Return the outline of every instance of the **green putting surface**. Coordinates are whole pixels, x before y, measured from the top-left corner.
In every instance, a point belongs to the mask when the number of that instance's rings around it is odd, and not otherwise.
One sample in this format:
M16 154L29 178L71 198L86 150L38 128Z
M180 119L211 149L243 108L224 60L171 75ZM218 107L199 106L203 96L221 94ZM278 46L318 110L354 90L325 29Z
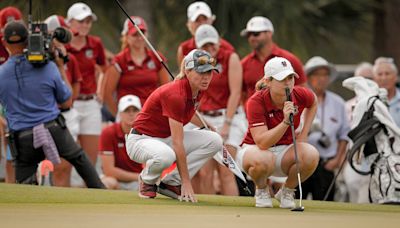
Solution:
M248 197L232 197L197 195L199 203L195 204L181 202L160 196L155 199L140 199L136 192L67 188L44 187L17 185L0 184L0 227L94 227L107 227L111 228L124 227L163 227L167 228L171 227L237 227L248 228L249 226L266 227L273 225L279 225L283 227L305 228L314 227L355 227L372 227L377 228L400 227L400 206L340 203L313 201L303 201L305 212L292 212L287 209L280 209L277 201L274 202L274 208L254 208L254 198Z

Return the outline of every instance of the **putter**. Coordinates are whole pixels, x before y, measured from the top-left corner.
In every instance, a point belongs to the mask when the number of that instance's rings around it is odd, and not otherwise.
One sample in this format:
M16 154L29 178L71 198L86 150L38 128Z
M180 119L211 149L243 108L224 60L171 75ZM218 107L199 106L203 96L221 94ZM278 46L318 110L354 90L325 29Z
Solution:
M174 80L174 76L173 75L161 57L150 42L137 25L132 19L122 5L119 0L115 0L116 3L126 16L129 21L133 24L137 31L146 43L158 60L168 72L170 77ZM243 186L243 188L246 192L250 192L250 191L247 185L247 182L244 176L241 171L238 167L235 161L230 154L226 151L226 155L228 159L229 157L229 163L226 158L224 163L222 158L222 164L229 168L231 172L232 172L244 182L245 186ZM195 114L200 120L205 128L209 130L209 127L204 120L200 113L196 110ZM224 147L225 151L227 149ZM230 166L230 164L232 165L234 166Z
M298 183L300 194L299 202L299 206L292 209L291 211L298 212L303 212L304 210L304 206L302 206L302 191L301 180L300 176L299 165L296 141L295 134L294 124L293 117L293 113L291 113L289 117L289 120L292 134L293 140L293 144L295 155L295 160L297 175ZM287 100L287 101L291 101L290 92L290 90L287 86L285 89Z

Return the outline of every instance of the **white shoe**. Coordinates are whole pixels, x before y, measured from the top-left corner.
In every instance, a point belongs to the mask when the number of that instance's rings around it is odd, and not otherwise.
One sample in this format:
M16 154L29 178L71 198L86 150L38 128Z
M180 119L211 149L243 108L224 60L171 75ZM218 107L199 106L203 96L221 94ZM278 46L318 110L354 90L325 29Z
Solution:
M280 208L288 208L290 209L295 208L295 202L294 197L295 193L295 189L291 189L284 187L283 187L275 194L275 198L280 202Z
M255 196L254 195L256 202L256 207L267 208L272 208L273 206L271 196L269 192L268 187L264 189L256 189Z

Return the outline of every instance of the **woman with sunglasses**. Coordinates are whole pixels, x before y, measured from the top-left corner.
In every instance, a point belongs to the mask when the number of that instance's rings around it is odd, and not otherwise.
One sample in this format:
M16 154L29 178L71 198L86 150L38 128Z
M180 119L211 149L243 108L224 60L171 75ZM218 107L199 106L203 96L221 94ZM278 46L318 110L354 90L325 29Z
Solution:
M105 102L110 112L115 116L117 112L117 101L122 97L129 94L135 95L139 97L143 105L149 96L157 87L170 81L167 71L162 66L152 51L146 48L146 44L143 38L131 22L130 20L126 19L121 34L122 45L121 52L117 54L114 58L112 66L106 72L105 76L106 80L104 94ZM146 23L143 18L136 16L131 16L131 18L143 33L146 35L148 29ZM116 91L117 97L112 96Z
M314 93L310 90L304 87L294 86L294 79L299 76L294 72L291 64L287 59L280 57L274 57L265 64L264 72L264 76L257 84L257 92L247 101L247 114L249 126L247 134L242 145L242 149L237 153L236 161L248 175L250 175L256 186L256 191L255 195L256 207L271 207L273 206L267 180L271 175L277 177L287 177L286 181L281 189L275 194L275 198L280 202L280 208L295 208L294 195L295 188L298 184L295 157L293 145L293 139L289 119L290 114L294 115L294 125L295 129L299 127L301 120L303 125L302 129L297 129L296 140L300 173L302 181L306 180L314 171L318 165L319 155L318 151L311 145L307 143L307 137L313 120L317 110L317 99ZM290 95L292 101L288 101L286 93L286 87L290 90ZM300 117L304 113L302 121Z
M195 34L195 40L197 48L205 50L211 54L217 61L217 67L219 70L219 74L215 75L212 80L208 90L205 92L203 100L199 108L205 119L211 124L216 127L223 140L226 147L233 157L234 157L247 130L246 120L243 108L239 106L242 87L242 69L238 55L234 52L220 48L220 38L218 32L212 25L204 24L199 27ZM224 195L238 195L238 189L234 175L224 166L218 164L212 159L201 173L205 174L206 181L199 181L204 185L204 189L209 191L214 188L211 186L205 186L206 182L212 184L213 169L217 168L221 185L220 193ZM208 194L213 192L204 192Z
M197 203L190 180L204 164L218 152L222 150L222 141L220 136L215 132L204 130L192 130L184 131L183 126L190 122L198 126L202 126L201 122L194 114L204 93L211 81L213 74L213 70L217 70L214 59L206 51L194 49L184 59L181 65L181 71L176 80L158 88L150 95L134 123L130 133L127 138L126 146L129 157L136 162L144 164L145 167L139 176L139 196L143 198L156 198L157 185L156 184L164 169L170 167L172 163L176 161L177 167L173 171L162 178L158 188L159 193L178 199Z
M299 78L295 78L295 85L303 85L306 83L307 79L304 73L303 65L299 59L292 53L279 47L273 40L274 26L268 18L260 16L255 16L248 21L246 29L242 30L241 35L242 36L247 38L249 44L254 51L243 58L241 62L243 67L243 87L244 95L243 100L246 101L254 94L257 81L261 79L263 75L263 67L268 60L274 57L285 57L292 65Z

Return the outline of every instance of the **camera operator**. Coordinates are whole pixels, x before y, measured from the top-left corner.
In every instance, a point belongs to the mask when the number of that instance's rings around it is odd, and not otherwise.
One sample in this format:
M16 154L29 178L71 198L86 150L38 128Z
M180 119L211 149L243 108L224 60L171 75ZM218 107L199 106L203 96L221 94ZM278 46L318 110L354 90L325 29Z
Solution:
M0 68L0 102L6 109L6 117L10 131L9 142L15 163L16 177L16 182L23 184L37 184L36 170L38 165L45 157L56 164L60 162L59 155L75 166L79 173L85 181L87 186L91 188L104 188L95 170L87 157L80 147L75 143L67 128L58 108L57 103L63 108L68 108L72 105L71 89L63 68L64 63L56 58L57 67L54 62L50 62L40 67L35 67L29 63L24 54L24 50L27 46L28 31L22 23L13 21L7 24L4 31L5 44L10 54L10 58Z
M334 81L336 74L335 68L322 57L316 56L307 61L305 67L305 71L308 78L308 83L317 96L318 100L318 108L316 118L318 127L312 127L309 137L309 143L316 147L320 154L320 160L316 170L311 177L304 182L303 187L303 198L306 198L308 193L311 193L313 200L323 200L326 193L334 177L334 170L340 166L344 158L348 140L347 134L350 128L345 110L345 103L343 99L334 93L327 90L329 84ZM334 196L334 191L331 192L327 199L332 202Z

